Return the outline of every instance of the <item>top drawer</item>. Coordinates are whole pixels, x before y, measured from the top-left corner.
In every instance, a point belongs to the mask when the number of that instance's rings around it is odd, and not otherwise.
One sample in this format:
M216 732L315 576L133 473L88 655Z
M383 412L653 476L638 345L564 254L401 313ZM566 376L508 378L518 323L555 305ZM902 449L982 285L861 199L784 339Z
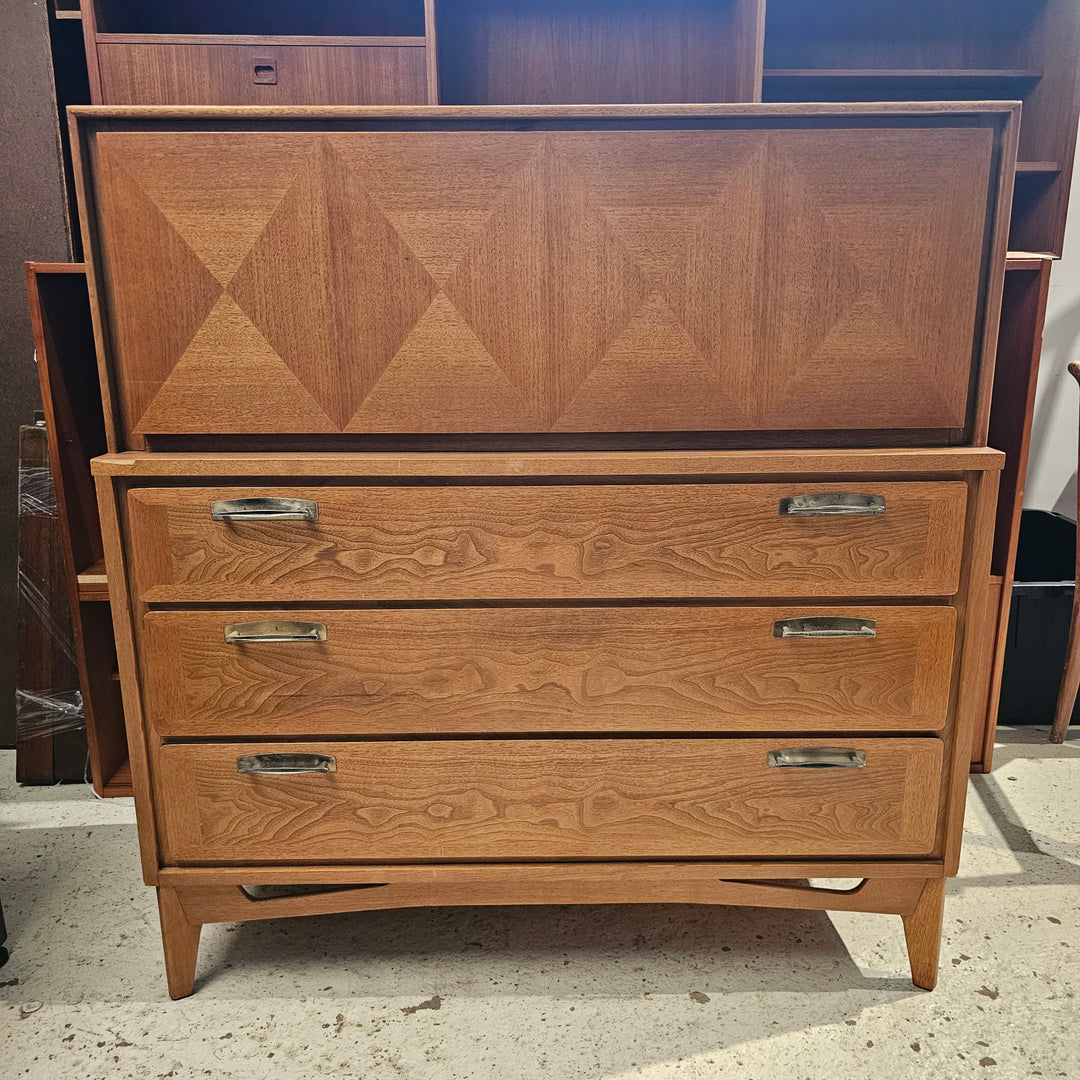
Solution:
M133 489L128 497L134 580L139 597L147 602L417 601L767 597L948 596L958 589L968 490L963 482L848 482L844 484L624 484L266 488L260 487Z
M88 239L118 400L122 445L153 435L434 433L773 432L830 431L836 443L866 444L858 433L907 431L907 443L956 444L972 429L972 386L995 312L997 201L1008 164L1001 150L1009 111L940 106L936 115L881 116L882 107L844 105L839 112L777 106L669 110L594 109L582 115L472 111L466 121L434 112L407 131L391 114L264 119L187 121L110 115L105 129L84 113Z

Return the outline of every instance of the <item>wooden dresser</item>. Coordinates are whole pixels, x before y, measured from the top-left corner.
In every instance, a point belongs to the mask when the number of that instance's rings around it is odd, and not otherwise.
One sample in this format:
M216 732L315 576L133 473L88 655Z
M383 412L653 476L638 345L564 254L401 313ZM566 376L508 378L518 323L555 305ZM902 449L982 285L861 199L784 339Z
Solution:
M75 157L112 452L95 461L146 882L158 888L170 994L191 993L202 923L416 905L670 901L884 912L903 915L915 984L935 985L945 879L957 871L972 730L986 695L984 610L1001 454L985 447L1019 115L1014 104L953 105L312 108L308 109L83 108L74 111ZM267 898L244 889L255 884L312 888Z

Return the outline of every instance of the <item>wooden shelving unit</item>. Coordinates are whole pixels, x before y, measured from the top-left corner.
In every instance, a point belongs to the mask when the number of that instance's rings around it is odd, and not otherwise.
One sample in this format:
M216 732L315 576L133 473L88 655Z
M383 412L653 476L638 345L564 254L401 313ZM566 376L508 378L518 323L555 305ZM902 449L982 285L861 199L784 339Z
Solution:
M1077 45L1080 40L1080 5L1071 0L939 0L768 0L764 45L764 101L953 100L1020 99L1024 107L1010 246L1060 255L1075 146L1078 87Z
M1010 266L998 361L1001 384L991 442L1012 454L1019 472L1003 486L1012 509L1023 488L1021 445L1038 358L1038 306L1049 256L1061 254L1080 103L1080 0L731 0L376 0L310 0L306 3L212 0L165 4L157 0L81 0L52 0L52 13L65 36L85 41L91 101L108 104L519 104L765 101L1022 100L1023 114L1013 208ZM86 693L104 695L94 723L104 731L93 769L99 792L123 787L123 729L113 658L106 647L93 662L99 669ZM105 575L93 552L74 558L71 580L86 640L111 642ZM1012 514L1001 517L991 590L1006 619L1016 522ZM992 746L992 725L979 743ZM79 393L95 394L96 380Z
M50 459L63 544L62 551L91 768L95 788L100 795L132 795L125 726L119 683L114 677L117 662L97 503L88 462L107 448L85 270L82 264L28 263L26 269Z
M305 4L265 4L247 0L169 4L137 3L132 0L83 0L84 32L93 101L107 103L242 104L423 104L429 102L428 19L423 0L379 0L350 4L342 0L313 0Z

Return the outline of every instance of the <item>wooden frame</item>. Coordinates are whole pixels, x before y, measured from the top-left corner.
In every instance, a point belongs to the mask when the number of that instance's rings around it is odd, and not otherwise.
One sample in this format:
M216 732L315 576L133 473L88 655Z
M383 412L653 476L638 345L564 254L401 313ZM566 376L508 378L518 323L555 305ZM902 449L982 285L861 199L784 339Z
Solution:
M467 903L631 902L635 901L749 903L783 907L880 911L903 915L915 983L929 989L935 984L945 877L957 871L972 727L981 699L972 678L984 650L980 584L988 576L998 473L1004 456L988 449L901 451L890 456L858 451L819 452L816 459L821 476L873 471L861 478L965 478L971 489L965 545L969 553L956 603L960 617L951 722L945 733L945 764L935 853L930 859L717 861L652 865L642 863L530 865L172 867L163 862L150 782L161 745L144 720L137 656L143 606L134 599L129 553L125 549L126 492L132 485L177 482L200 473L223 483L234 477L299 476L399 476L404 472L431 480L458 474L546 477L564 475L568 465L559 454L419 455L288 455L284 459L230 454L174 455L128 453L103 457L95 462L109 574L124 587L114 588L116 629L131 742L144 879L158 888L170 992L176 998L192 992L200 926L207 922L402 906ZM739 475L807 479L804 456L775 452L611 454L590 457L598 479L637 474L642 477L686 474L715 481ZM238 888L239 884L341 885L339 891L270 901L253 900ZM798 877L859 877L868 881L855 892L817 891L786 884ZM882 462L891 460L896 471L882 473Z
M100 526L89 461L105 449L105 421L101 406L92 328L83 264L26 263L25 267L53 479L63 543L63 559L86 726L92 779L97 793L106 797L131 795L130 773L117 674Z
M1032 430L1036 389L1052 261L1049 256L1011 256L1008 260L988 435L989 444L1007 454L1002 479L987 600L987 620L996 629L988 639L988 651L985 661L986 702L981 720L975 726L972 754L972 771L985 773L991 770L1011 603L1011 595Z

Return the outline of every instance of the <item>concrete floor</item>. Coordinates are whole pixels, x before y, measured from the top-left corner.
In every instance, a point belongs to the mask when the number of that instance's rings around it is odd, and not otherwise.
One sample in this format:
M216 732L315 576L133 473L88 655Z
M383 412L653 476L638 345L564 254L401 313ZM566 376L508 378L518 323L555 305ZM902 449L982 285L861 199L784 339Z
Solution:
M1051 748L1045 727L1001 731L993 775L972 778L962 875L949 883L940 987L930 994L911 988L899 917L680 906L422 910L346 915L204 928L196 996L175 1004L167 1001L153 892L140 884L131 801L97 801L81 787L17 788L12 752L0 753L0 893L9 929L11 960L0 972L0 1077L63 1080L142 1078L402 1078L411 1080L732 1077L741 1080L900 1080L907 1077L1080 1077L1077 993L1080 969L1080 739Z

